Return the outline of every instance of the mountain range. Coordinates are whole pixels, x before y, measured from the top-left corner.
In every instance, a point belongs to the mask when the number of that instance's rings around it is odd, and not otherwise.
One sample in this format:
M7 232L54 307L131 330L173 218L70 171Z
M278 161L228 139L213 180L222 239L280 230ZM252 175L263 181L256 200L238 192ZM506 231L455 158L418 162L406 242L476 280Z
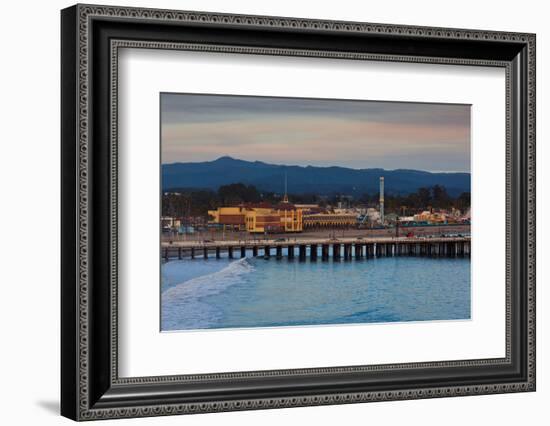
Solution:
M386 194L405 195L416 191L421 187L429 187L437 184L445 187L450 196L457 196L463 192L470 192L470 173L436 173L407 169L387 170L375 168L365 169L356 169L334 166L329 167L311 166L276 165L258 161L247 161L225 156L212 161L162 164L162 182L163 192L179 188L188 188L217 190L220 186L235 183L253 185L260 190L278 193L284 192L285 174L288 179L288 194L309 194L324 195L343 194L357 196L367 193L371 194L379 192L379 177L384 176Z

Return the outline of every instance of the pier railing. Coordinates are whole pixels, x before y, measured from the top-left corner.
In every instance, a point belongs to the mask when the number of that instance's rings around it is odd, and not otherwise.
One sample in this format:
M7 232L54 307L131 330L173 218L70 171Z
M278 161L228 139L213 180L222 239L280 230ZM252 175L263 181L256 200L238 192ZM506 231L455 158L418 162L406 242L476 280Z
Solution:
M285 256L290 260L297 258L302 261L308 258L313 261L319 258L324 261L330 258L348 260L395 256L459 257L471 256L471 237L465 237L408 238L375 238L363 239L353 238L331 239L304 239L229 241L179 242L161 244L161 257L167 261L171 259L198 258L206 259L210 257L221 258L223 254L230 258L253 256L274 257L281 260Z

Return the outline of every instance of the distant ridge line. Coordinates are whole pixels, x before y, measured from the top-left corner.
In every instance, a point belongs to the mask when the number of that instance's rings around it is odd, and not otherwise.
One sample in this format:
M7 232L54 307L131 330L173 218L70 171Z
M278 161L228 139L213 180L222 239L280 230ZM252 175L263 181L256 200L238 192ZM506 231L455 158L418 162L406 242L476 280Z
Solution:
M162 187L164 191L176 188L197 188L217 190L220 186L238 182L256 186L259 190L280 193L284 193L284 177L286 173L289 193L305 193L321 195L345 194L354 196L378 192L378 181L380 176L385 176L387 193L400 195L416 192L417 188L439 185L445 186L450 196L456 196L463 192L470 192L470 172L433 172L410 169L385 170L381 168L361 169L348 168L341 166L315 166L281 165L237 159L227 156L223 156L211 161L162 164Z

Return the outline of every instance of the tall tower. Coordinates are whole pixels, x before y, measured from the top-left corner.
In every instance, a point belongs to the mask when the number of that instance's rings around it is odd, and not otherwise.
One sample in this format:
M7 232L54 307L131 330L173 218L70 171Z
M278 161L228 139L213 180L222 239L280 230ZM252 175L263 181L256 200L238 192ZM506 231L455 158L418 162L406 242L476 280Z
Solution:
M284 203L288 203L287 186L287 173L285 172L284 190L283 204Z
M380 219L383 226L384 223L384 178L382 175L380 178L380 200L379 198L380 206Z

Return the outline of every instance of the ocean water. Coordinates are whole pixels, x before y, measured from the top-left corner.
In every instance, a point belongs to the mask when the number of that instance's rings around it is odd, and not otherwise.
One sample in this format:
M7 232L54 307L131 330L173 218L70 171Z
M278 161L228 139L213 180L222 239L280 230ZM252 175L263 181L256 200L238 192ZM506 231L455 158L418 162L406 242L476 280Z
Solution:
M354 260L305 261L259 257L249 257L240 259L194 259L170 261L161 265L161 331L290 326L310 325L470 319L470 260L466 258L388 257Z

